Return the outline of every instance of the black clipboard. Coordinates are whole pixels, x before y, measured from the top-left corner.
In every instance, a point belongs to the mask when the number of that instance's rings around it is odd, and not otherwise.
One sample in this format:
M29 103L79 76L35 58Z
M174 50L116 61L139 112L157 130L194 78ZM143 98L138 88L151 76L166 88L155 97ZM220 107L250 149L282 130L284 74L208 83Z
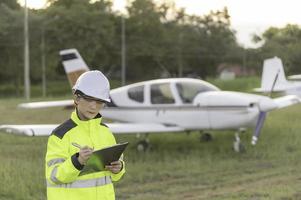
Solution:
M105 169L105 165L110 165L111 162L119 160L122 154L129 143L127 142L119 144L118 144L111 146L98 150L94 151L93 154L92 154L84 167L81 171L79 175L83 175L92 173L102 171Z

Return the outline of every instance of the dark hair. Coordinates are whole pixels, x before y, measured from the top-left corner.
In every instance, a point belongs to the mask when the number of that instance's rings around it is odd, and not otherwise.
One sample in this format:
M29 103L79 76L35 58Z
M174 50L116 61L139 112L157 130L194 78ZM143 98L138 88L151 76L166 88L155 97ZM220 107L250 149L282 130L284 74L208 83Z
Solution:
M88 96L86 95L82 92L83 91L78 90L75 90L74 93L74 95L81 96Z
M81 97L85 99L94 99L100 102L107 104L108 102L104 100L100 99L97 99L88 95L84 94L83 92L79 90L75 90L74 93L74 95L78 96L76 97Z

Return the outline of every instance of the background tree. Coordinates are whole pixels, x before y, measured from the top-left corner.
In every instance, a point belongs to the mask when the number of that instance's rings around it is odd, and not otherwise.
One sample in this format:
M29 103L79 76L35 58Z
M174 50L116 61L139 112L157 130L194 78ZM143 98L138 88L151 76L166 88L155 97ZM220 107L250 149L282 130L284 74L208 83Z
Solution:
M262 63L265 58L275 56L282 58L289 73L299 73L301 46L299 40L301 32L298 25L288 25L283 28L270 28L261 35L253 37L255 41L264 44L260 47L255 49L242 47L236 42L235 31L231 29L231 16L227 9L212 11L205 15L190 15L186 13L184 8L178 10L172 2L158 4L151 0L134 0L126 7L128 13L124 15L126 28L126 47L127 81L131 82L162 77L184 77L189 75L198 76L203 78L216 76L218 66L222 63L239 65L246 69L254 68L260 74L262 70ZM39 84L41 80L41 56L46 56L47 81L66 80L58 52L63 49L70 48L77 48L91 69L98 69L115 79L120 79L121 70L121 17L120 13L112 11L112 0L100 0L96 1L84 0L49 0L47 8L39 10L29 10L29 15L31 79L33 84ZM23 10L18 4L16 0L1 0L0 5L0 51L1 61L0 82L12 84L19 94L23 80L23 21L24 17ZM44 37L45 49L40 48Z
M268 57L272 57L277 56L284 60L283 61L287 71L290 73L300 73L299 67L301 64L301 43L300 39L301 35L301 31L300 26L296 25L289 24L282 28L278 28L272 27L263 33L261 37L257 37L257 42L265 41L260 50L261 53L260 56L263 59Z
M0 5L0 53L1 57L0 68L1 69L0 78L1 82L6 82L4 83L12 84L16 89L17 96L20 92L20 87L23 74L20 70L22 66L23 56L23 28L22 13L20 9L11 2L15 2L12 1L8 4L2 2Z
M116 51L115 30L115 17L111 10L111 2L101 1L92 4L85 0L73 1L56 1L43 13L45 16L45 22L47 22L46 29L45 29L47 45L47 53L51 59L49 65L57 69L52 72L59 72L64 73L61 69L60 62L58 54L59 50L67 48L77 48L91 68L94 68L106 71L109 66L114 65L115 61L111 55L115 55Z
M20 5L18 4L17 0L1 0L0 3L0 5L4 5L11 9L15 10L20 9Z

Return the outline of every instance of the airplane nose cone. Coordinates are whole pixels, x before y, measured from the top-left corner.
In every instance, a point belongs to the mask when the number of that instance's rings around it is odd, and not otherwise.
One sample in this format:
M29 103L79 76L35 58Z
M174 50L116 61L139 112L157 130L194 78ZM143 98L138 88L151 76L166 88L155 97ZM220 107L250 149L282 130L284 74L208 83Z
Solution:
M260 111L267 112L276 108L277 108L277 106L275 102L270 98L267 97L265 98L260 99L259 103L259 107Z

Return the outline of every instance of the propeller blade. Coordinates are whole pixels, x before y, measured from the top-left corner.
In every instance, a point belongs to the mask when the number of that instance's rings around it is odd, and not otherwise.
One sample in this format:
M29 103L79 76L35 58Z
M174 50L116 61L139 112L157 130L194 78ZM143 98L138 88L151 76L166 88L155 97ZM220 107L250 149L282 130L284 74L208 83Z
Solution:
M257 119L256 127L253 134L252 139L251 145L252 143L252 145L256 145L257 142L262 128L266 117L266 112L262 112L262 110L259 114L258 121Z
M256 127L253 134L251 143L252 145L256 145L257 142L262 128L266 117L266 112L262 111L260 111L258 119L256 125ZM278 70L278 71L273 82L269 96L271 97L275 86L278 79L279 73L280 75L280 70ZM265 110L269 110L269 106L266 106L265 104ZM263 109L264 106L263 102L260 108L261 109ZM272 104L273 103L270 103L270 107L273 107Z

